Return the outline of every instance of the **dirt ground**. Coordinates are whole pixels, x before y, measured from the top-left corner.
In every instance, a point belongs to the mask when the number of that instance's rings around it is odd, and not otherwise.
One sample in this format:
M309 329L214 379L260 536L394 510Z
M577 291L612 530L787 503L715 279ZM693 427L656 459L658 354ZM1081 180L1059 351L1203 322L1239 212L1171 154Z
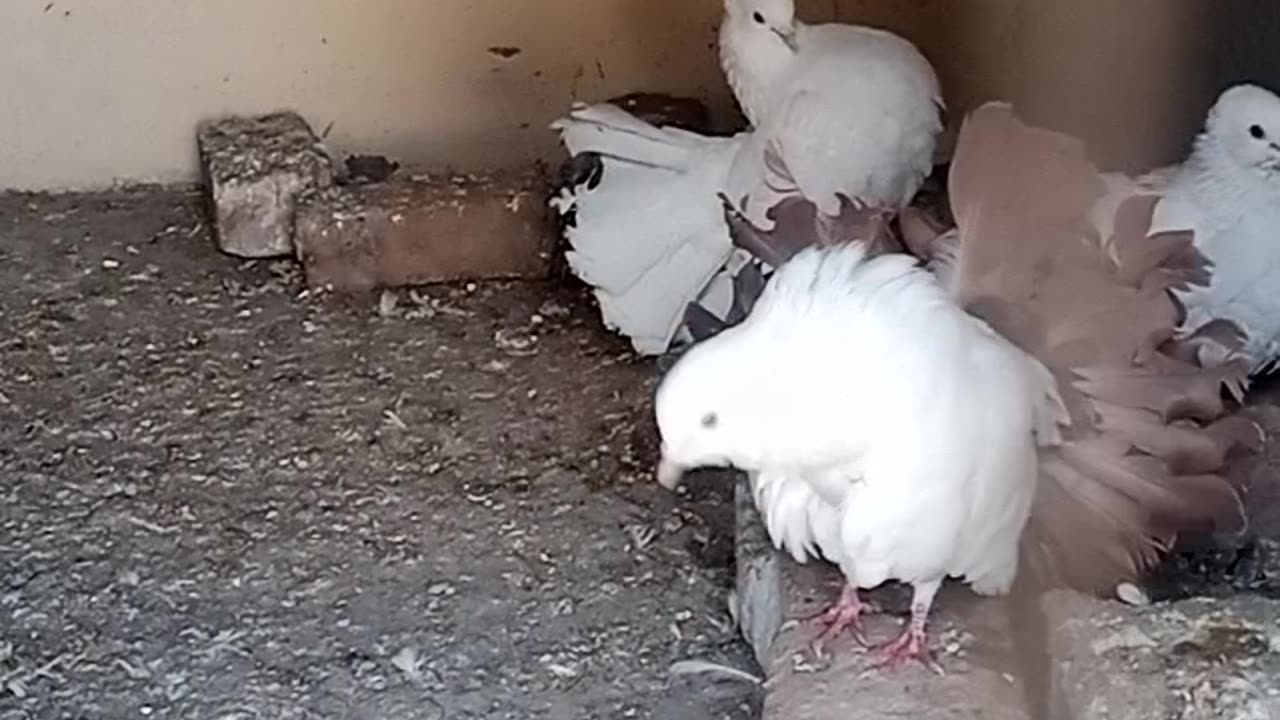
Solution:
M712 720L756 717L759 687L713 674L669 676L671 662L697 658L758 673L731 625L724 597L732 582L732 487L704 481L679 498L652 483L651 364L634 360L573 291L529 285L435 288L386 299L310 296L292 263L244 263L217 253L192 192L134 190L80 197L0 196L0 718L344 718L450 720L501 718Z

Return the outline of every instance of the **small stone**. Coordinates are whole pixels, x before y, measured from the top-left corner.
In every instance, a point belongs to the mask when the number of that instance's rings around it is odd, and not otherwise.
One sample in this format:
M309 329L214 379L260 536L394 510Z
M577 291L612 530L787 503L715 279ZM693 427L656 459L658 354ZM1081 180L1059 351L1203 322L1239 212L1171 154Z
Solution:
M380 674L376 674L365 677L364 684L367 688L376 692L380 692L386 690L388 686L388 681L386 677Z
M380 297L378 305L378 315L385 318L395 316L398 302L398 297L395 293L388 290L384 290Z
M552 300L547 300L542 303L539 308L539 317L548 318L560 318L567 317L571 312L569 308Z
M457 592L451 584L442 582L434 584L427 588L427 594L433 596L451 596Z
M1131 606L1146 606L1151 604L1151 600L1145 591L1133 584L1128 582L1122 582L1116 588L1116 594L1119 600Z
M206 124L196 133L199 153L215 213L218 242L223 251L232 255L251 258L293 255L296 206L299 197L306 193L330 187L335 179L332 161L305 120L294 112L280 112L254 117L229 117Z
M568 679L575 677L580 673L576 666L570 664L556 663L554 662L547 665L547 669L555 676L559 678Z
M420 682L423 677L422 669L423 661L416 648L406 646L393 656L390 661L393 666L400 670L411 680L415 682Z

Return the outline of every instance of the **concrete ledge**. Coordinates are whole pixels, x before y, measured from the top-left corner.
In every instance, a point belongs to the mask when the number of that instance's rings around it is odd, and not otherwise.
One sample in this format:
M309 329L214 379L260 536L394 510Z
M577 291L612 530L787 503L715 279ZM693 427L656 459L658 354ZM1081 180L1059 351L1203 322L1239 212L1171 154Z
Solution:
M838 596L842 578L834 568L820 564L801 566L772 549L748 493L740 486L737 507L738 582L734 606L742 633L752 645L767 677L764 720L854 720L879 718L1028 720L1027 706L1011 646L1006 603L977 597L958 583L948 583L937 599L931 634L934 649L947 675L941 678L918 666L861 677L869 665L867 655L847 636L830 642L824 657L815 657L809 647L819 628L804 621ZM1280 718L1280 600L1253 595L1187 600L1138 608L1061 591L1041 598L1048 624L1051 683L1069 711L1053 720L1149 720L1153 718ZM872 642L888 641L897 634L910 597L905 588L889 587L870 596L898 617L868 617L867 632ZM1271 553L1271 577L1280 578L1280 552Z
M782 555L774 551L753 499L745 476L740 476L735 488L735 528L736 590L731 607L732 614L752 648L761 667L767 667L772 648L783 623L785 597L782 579Z
M405 179L376 184L335 187L309 195L299 202L294 242L309 285L347 292L449 281L514 278L538 280L547 276L554 241L545 204L546 182L539 171L516 174L469 175L437 180Z

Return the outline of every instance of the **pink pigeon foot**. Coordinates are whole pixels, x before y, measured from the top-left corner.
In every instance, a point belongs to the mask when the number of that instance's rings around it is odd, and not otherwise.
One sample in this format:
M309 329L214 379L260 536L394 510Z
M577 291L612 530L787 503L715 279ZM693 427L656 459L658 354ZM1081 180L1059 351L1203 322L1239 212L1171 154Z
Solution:
M918 661L939 675L946 675L944 671L934 658L928 646L926 623L933 599L942 582L930 582L914 585L910 621L898 638L875 648L875 659L871 672L897 669L909 661Z
M868 645L862 626L862 615L869 613L879 612L879 608L872 603L863 601L856 588L846 585L843 590L839 600L824 612L809 619L818 621L826 626L815 642L815 648L819 649L827 641L848 629L858 643L864 647Z
M876 647L873 668L877 670L895 670L912 660L920 662L933 671L943 674L928 647L927 635L923 628L916 628L912 623L895 640Z

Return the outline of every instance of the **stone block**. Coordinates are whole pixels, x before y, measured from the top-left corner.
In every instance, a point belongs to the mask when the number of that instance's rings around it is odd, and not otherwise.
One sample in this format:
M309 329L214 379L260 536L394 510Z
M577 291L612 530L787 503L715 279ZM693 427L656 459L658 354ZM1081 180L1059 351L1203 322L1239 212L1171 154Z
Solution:
M219 246L225 253L248 258L274 257L293 254L296 202L302 194L332 186L334 171L331 159L306 121L294 112L278 112L254 117L229 117L205 124L197 132L198 149L213 212Z
M308 195L299 203L295 240L309 285L347 292L399 286L482 279L541 279L547 276L553 244L545 201L547 189L544 177L537 172L503 173L435 178L394 179L386 183L337 187Z
M1057 683L1065 699L1069 716L1081 720L1147 720L1151 718L1202 718L1244 719L1280 717L1280 658L1276 620L1280 615L1280 601L1251 593L1217 598L1204 597L1135 607L1059 591L1046 596L1044 606L1053 635L1052 648Z

